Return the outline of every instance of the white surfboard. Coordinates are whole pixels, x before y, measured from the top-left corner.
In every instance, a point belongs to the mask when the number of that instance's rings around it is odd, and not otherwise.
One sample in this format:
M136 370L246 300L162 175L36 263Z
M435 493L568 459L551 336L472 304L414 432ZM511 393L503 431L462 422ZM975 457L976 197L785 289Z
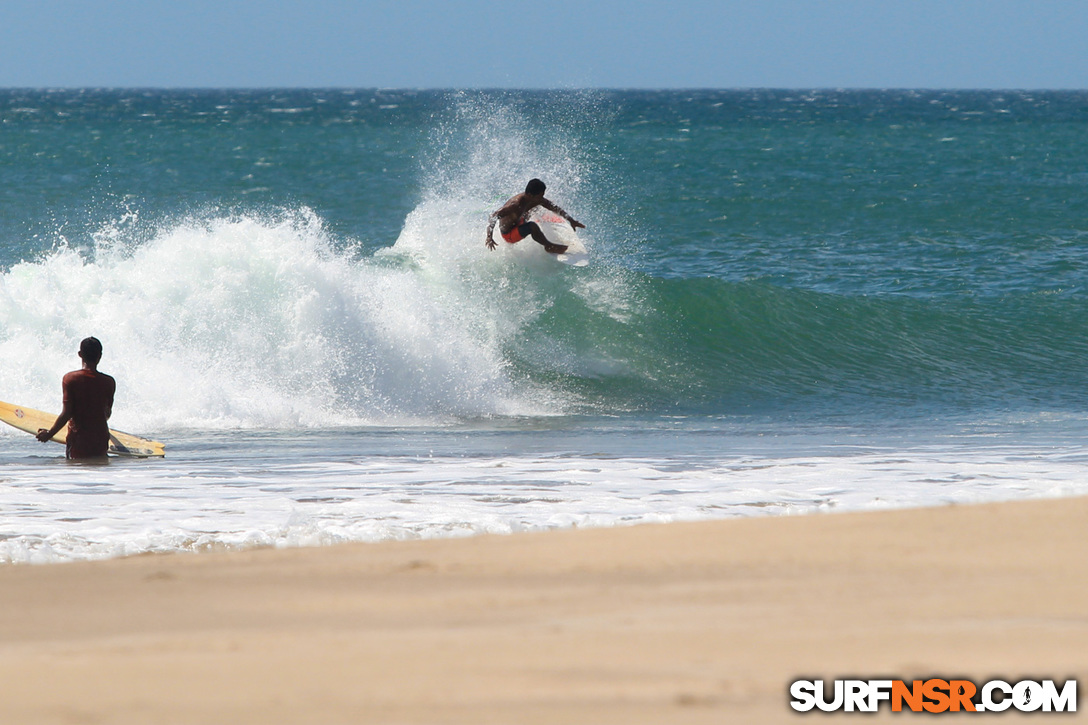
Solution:
M587 266L589 262L588 252L574 229L567 220L552 212L537 207L530 215L530 219L538 224L544 234L552 243L564 245L568 247L564 253L555 256L556 260L562 263L578 267Z
M569 222L558 215L541 207L536 207L528 214L528 220L536 222L547 239L555 244L567 246L567 250L563 253L558 255L545 252L543 247L530 238L521 241L537 248L541 253L559 262L570 266L583 267L589 265L589 256L588 251ZM497 224L492 233L493 240L500 245L505 244Z

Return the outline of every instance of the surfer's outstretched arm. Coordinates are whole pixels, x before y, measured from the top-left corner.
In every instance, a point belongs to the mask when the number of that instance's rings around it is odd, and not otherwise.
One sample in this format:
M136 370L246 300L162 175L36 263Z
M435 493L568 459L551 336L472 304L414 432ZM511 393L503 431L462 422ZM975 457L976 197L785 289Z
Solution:
M567 220L576 231L579 228L585 228L585 225L575 219L563 209L546 198L540 202L540 205L561 216Z
M496 243L491 235L497 223L497 216L493 214L490 218L485 237L485 246L490 250L494 250L496 247Z

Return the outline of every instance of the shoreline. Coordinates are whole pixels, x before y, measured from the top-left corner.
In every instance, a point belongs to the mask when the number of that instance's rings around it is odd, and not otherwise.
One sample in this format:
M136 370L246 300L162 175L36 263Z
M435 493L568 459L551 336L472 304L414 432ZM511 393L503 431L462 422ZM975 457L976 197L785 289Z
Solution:
M782 722L804 716L789 709L789 685L794 679L963 677L980 683L994 677L1071 679L1088 676L1088 497L787 517L764 517L308 548L191 554L153 554L99 561L1 567L0 677L6 684L0 715L3 722L234 723L521 723ZM876 719L896 717L884 707Z

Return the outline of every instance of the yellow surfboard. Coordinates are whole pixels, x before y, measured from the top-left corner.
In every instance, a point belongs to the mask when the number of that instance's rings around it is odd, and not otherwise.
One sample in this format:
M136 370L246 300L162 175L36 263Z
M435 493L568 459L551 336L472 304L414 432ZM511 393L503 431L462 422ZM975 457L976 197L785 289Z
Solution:
M56 420L57 415L0 401L0 420L20 430L36 435L41 428L50 429ZM108 453L134 457L156 457L165 455L163 443L146 439L111 429ZM66 443L67 426L64 426L51 440L62 444Z

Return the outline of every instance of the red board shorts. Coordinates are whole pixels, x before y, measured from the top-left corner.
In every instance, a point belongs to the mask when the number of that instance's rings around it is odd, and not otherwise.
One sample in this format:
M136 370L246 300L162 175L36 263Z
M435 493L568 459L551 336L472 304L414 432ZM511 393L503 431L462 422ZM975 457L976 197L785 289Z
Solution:
M501 234L502 237L507 243L514 244L524 239L528 236L527 224L523 224L516 226L509 231Z

